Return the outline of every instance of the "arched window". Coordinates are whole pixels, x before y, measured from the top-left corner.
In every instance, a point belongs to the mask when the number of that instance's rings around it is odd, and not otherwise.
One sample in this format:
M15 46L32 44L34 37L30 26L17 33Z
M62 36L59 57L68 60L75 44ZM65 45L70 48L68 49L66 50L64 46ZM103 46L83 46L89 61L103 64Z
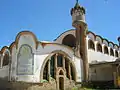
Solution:
M104 54L108 54L109 52L108 51L108 47L106 46L104 46Z
M113 56L114 56L114 52L112 48L110 48L110 55Z
M95 50L95 46L93 41L91 40L89 40L88 43L88 49L92 49Z
M72 47L75 47L76 45L76 38L71 34L67 34L69 35L65 36L62 42L62 44Z
M6 52L3 58L3 65L1 66L5 66L9 64L9 54L10 53Z
M19 52L17 58L17 74L20 75L32 75L33 73L33 67L34 63L33 59L32 48L28 45L25 44L21 46L19 50Z
M53 55L50 60L50 73L52 78L54 78L55 72L54 74L55 66L54 68L55 62L55 55Z
M75 80L75 67L74 67L72 63L71 65L71 60L67 59L69 58L63 54L59 53L56 53L54 54L50 57L49 58L45 64L45 66L43 68L43 79L49 81L48 79L50 79L47 77L51 76L53 79L57 79L54 77L56 77L56 73L57 73L56 68L56 67L59 68L65 68L65 70L63 71L62 69L58 74L60 75L64 75L64 72L67 72L66 73L66 75L69 80L71 76L72 81L73 80ZM50 71L50 76L49 73L49 69ZM49 65L50 62L50 67Z
M70 80L69 73L69 61L66 57L65 60L65 64L66 74L67 78L69 78Z
M98 43L97 46L97 50L98 52L102 52L102 47L100 43Z
M43 75L43 79L48 80L48 60L44 68Z
M119 51L115 50L115 56L118 57L118 52Z
M63 55L59 54L58 53L57 60L57 65L58 67L62 67L63 65Z

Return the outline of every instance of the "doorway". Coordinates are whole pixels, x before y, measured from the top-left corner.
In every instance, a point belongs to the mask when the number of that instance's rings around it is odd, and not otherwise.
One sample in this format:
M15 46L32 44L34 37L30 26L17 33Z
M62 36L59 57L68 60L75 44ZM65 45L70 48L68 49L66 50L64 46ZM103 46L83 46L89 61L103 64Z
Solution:
M63 77L59 77L59 90L64 90L64 78Z

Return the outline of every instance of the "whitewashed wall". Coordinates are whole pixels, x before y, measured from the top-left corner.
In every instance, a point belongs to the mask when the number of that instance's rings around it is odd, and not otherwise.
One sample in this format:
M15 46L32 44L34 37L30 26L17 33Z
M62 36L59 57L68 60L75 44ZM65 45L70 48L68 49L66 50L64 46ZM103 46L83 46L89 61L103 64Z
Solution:
M110 81L114 79L113 73L112 69L113 71L112 66L106 65L102 65L100 66L94 66L91 68L90 69L90 80L93 81Z
M6 66L2 66L4 67L0 68L0 78L6 78L6 76L8 80L9 70L9 66L8 65Z
M76 73L77 71L76 80L78 82L82 82L83 78L83 64L82 59L78 58L79 57L74 57L74 60L73 58L76 68Z
M82 61L78 58L74 56L74 51L69 47L61 44L49 43L44 43L36 41L34 40L37 40L33 38L37 38L35 36L31 35L31 32L26 33L28 34L23 34L17 35L17 39L12 47L11 52L12 52L11 57L12 55L12 61L10 74L11 76L11 80L18 81L33 82L40 82L41 70L43 64L45 59L52 53L55 51L60 51L65 52L75 65L75 68L77 72L77 81L80 82L81 82L82 78ZM32 75L18 75L17 72L18 54L21 46L25 44L28 45L32 48L32 51L34 59L33 58L34 62L34 70ZM16 43L17 41L17 45Z
M95 61L102 62L106 61L107 62L111 62L116 60L117 58L113 56L112 56L99 52L89 49L88 52L88 61L89 63L93 63Z
M16 69L17 63L17 52L15 44L12 48L11 53L12 51L11 56L11 71L10 72L11 80L14 80L12 81L16 80L16 73L17 69L16 71L17 67Z

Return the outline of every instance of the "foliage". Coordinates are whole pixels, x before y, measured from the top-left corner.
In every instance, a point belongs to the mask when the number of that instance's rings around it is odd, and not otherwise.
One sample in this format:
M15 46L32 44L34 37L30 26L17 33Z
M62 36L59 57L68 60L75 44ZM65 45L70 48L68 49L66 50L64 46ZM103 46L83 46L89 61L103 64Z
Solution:
M73 87L72 90L78 90L78 88L77 87Z
M48 81L44 79L39 82L43 83L48 82Z

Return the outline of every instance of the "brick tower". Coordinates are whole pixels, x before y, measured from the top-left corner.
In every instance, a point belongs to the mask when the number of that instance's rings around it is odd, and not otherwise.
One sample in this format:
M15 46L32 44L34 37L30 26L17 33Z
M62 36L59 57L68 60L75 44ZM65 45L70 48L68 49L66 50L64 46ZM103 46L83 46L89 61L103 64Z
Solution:
M76 4L75 4L74 8L71 9L72 22L72 26L76 28L76 32L75 30L76 36L76 51L78 56L81 57L82 61L83 59L83 82L87 82L88 80L88 65L89 67L88 62L87 50L86 41L86 37L87 29L87 25L85 21L85 9L81 6L80 5L78 2L78 0L76 0Z

